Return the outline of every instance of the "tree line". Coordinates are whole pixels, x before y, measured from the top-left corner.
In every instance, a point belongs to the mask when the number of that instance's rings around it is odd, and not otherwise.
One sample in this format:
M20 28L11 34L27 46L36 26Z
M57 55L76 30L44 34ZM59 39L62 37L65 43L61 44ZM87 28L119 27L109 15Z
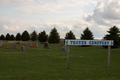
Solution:
M13 34L11 36L8 32L5 37L3 34L0 36L0 40L12 40L21 41L19 40L26 41L30 40L34 41L39 40L40 42L44 42L48 41L50 43L59 43L60 39L59 33L58 32L56 28L54 27L51 31L49 35L47 35L45 31L43 31L38 34L36 34L38 33L34 30L30 35L26 29L22 34L18 33L17 33L15 37ZM120 45L120 31L118 27L115 26L111 27L107 32L109 33L107 34L102 38L105 40L113 40L114 42L114 46L111 47L116 48L118 48ZM80 39L83 40L92 40L94 39L93 34L89 28L87 26L86 29L83 31L83 35L82 33ZM76 38L73 32L71 31L67 32L65 35L65 39L76 39Z

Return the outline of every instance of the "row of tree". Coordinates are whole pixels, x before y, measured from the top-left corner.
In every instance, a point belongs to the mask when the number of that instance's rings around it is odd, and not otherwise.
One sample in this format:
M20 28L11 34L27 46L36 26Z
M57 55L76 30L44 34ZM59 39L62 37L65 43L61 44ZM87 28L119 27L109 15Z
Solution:
M13 33L11 36L8 32L7 35L5 36L2 34L0 37L1 40L14 40L21 41L19 40L26 41L27 41L31 39L32 41L39 40L40 42L44 42L48 41L50 43L59 43L60 39L59 33L58 33L56 28L53 28L50 33L49 36L47 35L45 31L40 32L37 36L37 32L34 30L30 35L26 29L22 34L22 36L20 33L16 33L18 34L14 37ZM103 37L104 40L112 40L114 41L114 45L113 48L118 48L120 45L120 31L118 27L114 26L110 28L108 32L107 30L108 34ZM89 29L88 27L83 31L83 35L82 33L80 39L85 40L92 40L94 39L93 34ZM72 31L69 31L67 34L66 32L65 39L76 39L76 38L73 32Z
M50 43L59 43L60 39L59 33L58 33L56 28L53 28L51 31L49 36L47 35L45 31L43 31L38 34L36 34L38 33L34 30L30 35L26 29L22 34L18 33L17 33L15 37L13 34L11 36L8 32L5 37L4 35L3 34L0 36L0 40L12 40L10 41L14 40L18 41L22 40L23 41L27 41L31 40L34 41L39 40L40 42L44 42L48 41Z

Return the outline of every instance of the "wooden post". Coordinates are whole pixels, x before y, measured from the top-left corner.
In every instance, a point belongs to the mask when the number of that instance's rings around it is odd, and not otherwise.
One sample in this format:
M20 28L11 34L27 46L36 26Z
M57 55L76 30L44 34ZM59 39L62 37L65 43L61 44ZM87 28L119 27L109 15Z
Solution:
M107 68L110 68L110 48L111 46L109 44L108 49L108 57Z
M69 44L67 47L67 69L69 69Z

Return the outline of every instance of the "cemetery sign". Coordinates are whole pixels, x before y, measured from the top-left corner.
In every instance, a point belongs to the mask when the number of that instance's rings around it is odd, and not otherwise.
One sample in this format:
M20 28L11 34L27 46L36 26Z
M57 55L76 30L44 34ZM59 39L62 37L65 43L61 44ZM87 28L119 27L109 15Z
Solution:
M65 45L102 45L106 46L111 45L112 47L113 43L113 40L65 40Z
M111 67L110 66L110 46L113 46L113 42L114 44L113 40L65 40L65 45L67 45L67 69L69 69L69 45L99 45L108 46L108 57L107 68Z

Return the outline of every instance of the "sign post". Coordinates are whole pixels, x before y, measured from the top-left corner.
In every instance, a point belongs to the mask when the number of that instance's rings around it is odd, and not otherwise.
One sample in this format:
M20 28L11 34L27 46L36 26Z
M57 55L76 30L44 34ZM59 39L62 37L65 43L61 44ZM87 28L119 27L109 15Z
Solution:
M69 69L69 49L69 45L97 45L108 46L108 55L107 68L111 67L110 66L110 48L113 44L113 40L65 40L65 45L67 45L68 46L67 49L67 69Z
M107 68L110 68L110 47L112 46L108 46L108 57Z
M69 69L69 44L67 47L67 69Z

